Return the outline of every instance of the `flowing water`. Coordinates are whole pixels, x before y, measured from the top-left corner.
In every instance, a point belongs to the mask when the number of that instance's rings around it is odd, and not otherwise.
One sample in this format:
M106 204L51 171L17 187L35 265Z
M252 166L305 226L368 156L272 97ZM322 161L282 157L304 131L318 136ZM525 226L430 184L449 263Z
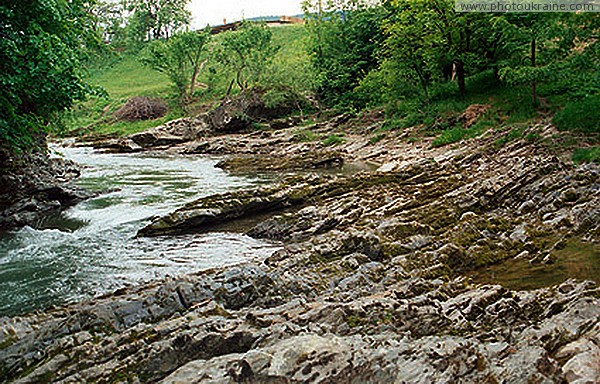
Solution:
M36 229L30 227L0 235L0 315L12 315L24 313L28 311L85 299L123 287L165 277L267 257L278 248L277 244L255 240L241 234L219 233L159 238L135 238L135 234L154 217L165 214L196 198L265 183L265 179L255 176L232 176L215 167L218 159L205 157L188 157L160 154L101 154L87 148L61 148L62 155L85 166L78 184L93 191L107 191L41 223Z

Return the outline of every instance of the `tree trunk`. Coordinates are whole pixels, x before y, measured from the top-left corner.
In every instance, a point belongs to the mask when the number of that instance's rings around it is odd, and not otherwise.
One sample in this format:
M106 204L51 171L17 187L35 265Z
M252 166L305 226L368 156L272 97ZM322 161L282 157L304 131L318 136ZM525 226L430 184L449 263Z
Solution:
M235 79L232 79L228 88L226 95L228 97L230 96L232 89L235 83Z
M534 37L531 42L531 66L534 67L536 66L536 41L535 37ZM532 82L532 101L534 106L538 106L537 89L537 84L535 78Z
M463 60L459 60L455 62L456 68L456 74L457 82L461 96L465 97L466 93L465 78L465 74L464 63L461 61Z
M417 65L414 65L413 68L418 76L421 84L422 89L424 93L426 103L429 103L429 98L428 91L427 82L424 75L420 69Z
M200 71L203 67L206 62L206 61L200 63L201 45L198 50L197 49L196 54L192 62L193 70L189 90L189 96L192 97L194 92L197 77Z
M236 75L236 81L238 85L242 91L245 90L245 87L242 81L241 77L242 71L244 69L242 69L238 71Z

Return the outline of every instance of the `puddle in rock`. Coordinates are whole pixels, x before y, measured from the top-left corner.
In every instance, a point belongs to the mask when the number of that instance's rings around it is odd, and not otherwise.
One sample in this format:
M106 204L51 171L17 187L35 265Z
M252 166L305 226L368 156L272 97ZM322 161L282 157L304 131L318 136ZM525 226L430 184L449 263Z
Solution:
M570 240L564 248L553 252L555 259L554 264L533 264L526 260L519 260L511 259L497 265L487 267L469 274L475 283L486 284L499 284L507 288L518 290L536 289L559 284L571 278L582 280L592 280L600 285L600 244L586 243L576 240Z

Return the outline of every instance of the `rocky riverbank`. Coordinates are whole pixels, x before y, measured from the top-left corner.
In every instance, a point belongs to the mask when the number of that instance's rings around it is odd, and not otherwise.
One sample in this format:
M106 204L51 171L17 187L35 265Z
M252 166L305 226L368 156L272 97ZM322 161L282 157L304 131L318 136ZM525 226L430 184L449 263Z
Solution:
M123 290L94 300L16 318L0 318L0 380L23 382L163 382L167 383L298 382L480 382L490 383L553 382L592 383L600 380L600 290L594 281L570 280L558 285L527 291L510 290L498 285L476 285L464 276L471 271L515 258L533 266L552 265L570 244L589 244L597 264L600 231L600 167L593 165L574 166L545 145L518 140L499 147L497 143L503 133L491 130L485 136L451 147L431 148L431 139L406 140L411 131L389 132L374 141L370 133L382 124L377 113L354 119L344 116L297 128L297 122L277 121L271 129L232 133L206 132L206 125L187 119L144 133L145 147L131 137L96 146L124 150L159 149L185 153L230 154L222 166L235 172L308 169L370 163L377 171L320 173L302 172L260 189L227 193L197 200L145 227L138 236L173 236L208 231L237 222L250 236L281 241L284 247L262 262L183 276ZM345 134L335 147L323 140L306 141L300 133L307 130L322 138ZM540 123L532 127L543 138L558 134L551 125ZM129 140L141 148L125 148ZM169 143L159 137L170 134Z
M13 153L4 152L0 153L0 231L8 230L26 226L43 226L45 218L52 214L74 205L89 197L89 193L69 183L80 175L78 165L66 160L49 156L45 143L39 143L37 148L33 148L29 152Z

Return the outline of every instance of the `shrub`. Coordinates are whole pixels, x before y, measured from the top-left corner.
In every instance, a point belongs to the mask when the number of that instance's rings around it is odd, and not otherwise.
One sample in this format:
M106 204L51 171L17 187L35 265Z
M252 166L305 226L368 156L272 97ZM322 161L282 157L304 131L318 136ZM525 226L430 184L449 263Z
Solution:
M163 100L154 98L144 97L139 97L139 96L131 99L122 107L113 114L119 121L132 121L153 120L165 116L168 110L167 106Z
M431 147L438 147L458 142L468 136L469 130L459 126L444 131L432 142Z
M345 140L340 136L333 134L332 134L327 137L327 138L323 140L322 144L325 146L333 146L341 144L345 142Z
M310 130L300 130L294 134L294 139L301 142L309 142L318 140L318 135L313 132Z

